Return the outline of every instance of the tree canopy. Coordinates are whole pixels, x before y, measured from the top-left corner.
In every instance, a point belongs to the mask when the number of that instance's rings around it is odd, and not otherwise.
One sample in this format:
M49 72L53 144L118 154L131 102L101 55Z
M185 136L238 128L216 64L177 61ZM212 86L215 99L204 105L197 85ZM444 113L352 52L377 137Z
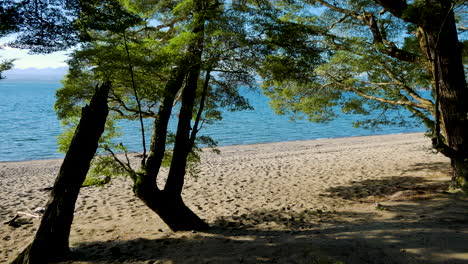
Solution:
M402 115L387 115L387 113L407 110L415 118L427 126L434 143L434 148L452 159L452 164L460 164L453 171L466 176L466 170L459 168L466 167L467 147L461 142L466 142L465 120L467 110L463 102L467 96L465 75L461 59L467 51L462 52L463 46L458 39L456 12L464 5L464 1L416 1L409 3L405 1L317 1L290 1L286 4L282 3L275 5L290 17L296 17L296 23L311 28L320 28L314 39L310 39L320 51L321 60L312 67L305 68L294 65L288 70L294 74L276 76L275 72L284 72L285 67L282 63L275 65L266 60L261 74L264 79L263 87L267 95L272 98L272 105L278 113L309 117L310 121L324 122L333 119L339 112L365 115L379 111L378 119L373 117L355 122L356 126L372 127L384 124L401 125L409 125ZM320 8L319 12L307 12L315 8ZM296 73L303 76L298 78Z
M366 115L370 113L380 112L379 118L363 119L354 123L358 126L371 127L383 124L408 125L400 116L386 114L404 109L408 110L427 125L432 126L431 115L433 103L423 90L429 90L430 80L419 49L416 36L411 34L411 27L395 18L371 1L343 1L333 5L323 1L316 1L314 5L301 2L286 8L291 16L296 14L296 9L307 10L321 5L320 13L314 12L296 15L296 20L305 27L318 29L314 39L307 40L313 41L320 53L321 60L311 67L296 67L289 69L302 77L287 75L283 78L274 77L274 71L284 72L282 68L276 69L267 60L265 68L268 70L261 75L266 79L263 85L265 91L272 99L272 105L278 113L300 115L305 114L310 121L325 122L337 116L339 112Z

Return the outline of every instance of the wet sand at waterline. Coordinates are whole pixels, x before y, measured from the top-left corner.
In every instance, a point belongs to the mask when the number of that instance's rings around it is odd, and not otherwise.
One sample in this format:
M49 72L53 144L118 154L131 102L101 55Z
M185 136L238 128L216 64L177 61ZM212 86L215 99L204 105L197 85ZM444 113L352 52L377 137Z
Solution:
M430 150L430 140L421 133L403 134L221 147L221 156L208 151L204 152L197 177L187 177L183 197L189 207L213 227L205 232L171 232L164 223L133 194L131 180L127 178L115 178L108 186L82 188L77 203L70 239L72 250L71 263L328 263L329 258L347 263L468 263L468 200L465 195L446 193L449 177L449 162L447 158ZM27 213L45 205L49 191L61 164L61 160L42 160L38 161L0 163L0 263L8 262L30 242L40 219L21 214L19 228L4 224L19 212Z

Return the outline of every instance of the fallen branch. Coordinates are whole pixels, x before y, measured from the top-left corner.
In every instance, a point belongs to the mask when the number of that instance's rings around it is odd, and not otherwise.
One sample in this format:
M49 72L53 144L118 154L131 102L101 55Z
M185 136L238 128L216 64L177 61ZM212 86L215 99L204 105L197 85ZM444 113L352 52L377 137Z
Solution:
M35 218L39 218L40 216L36 214L32 213L18 211L17 214L19 215L23 215Z

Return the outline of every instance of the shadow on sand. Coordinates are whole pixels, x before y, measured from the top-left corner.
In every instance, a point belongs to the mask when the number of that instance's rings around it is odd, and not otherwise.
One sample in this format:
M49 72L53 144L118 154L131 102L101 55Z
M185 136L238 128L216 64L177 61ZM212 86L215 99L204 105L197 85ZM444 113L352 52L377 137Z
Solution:
M71 256L73 261L96 263L248 263L335 263L340 260L346 263L447 263L455 264L468 263L467 251L468 239L468 199L462 195L442 192L448 183L428 181L421 177L401 177L385 178L380 180L368 180L328 189L326 195L340 199L361 201L358 205L366 206L367 211L348 210L325 212L318 210L289 211L281 210L254 210L248 214L219 217L208 232L192 233L188 232L154 240L142 239L78 244ZM416 164L413 171L434 170L440 171L447 164ZM384 198L409 189L420 193L402 198L396 201ZM369 197L378 197L383 205L378 209L373 207L373 203L361 203Z

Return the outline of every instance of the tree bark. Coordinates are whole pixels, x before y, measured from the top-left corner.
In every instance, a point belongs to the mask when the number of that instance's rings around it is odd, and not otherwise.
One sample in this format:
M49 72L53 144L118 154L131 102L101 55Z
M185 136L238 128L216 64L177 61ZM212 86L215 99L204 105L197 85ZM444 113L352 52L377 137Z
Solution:
M78 126L54 184L43 216L40 225L33 241L12 263L46 263L49 261L59 259L65 256L69 253L69 236L74 214L75 204L77 198L82 184L90 167L90 163L95 154L98 147L98 142L104 130L106 120L108 113L107 99L110 86L110 82L107 82L98 87L88 106L83 107L81 119Z
M181 195L175 194L158 189L157 187L153 188L146 188L139 184L135 184L134 191L139 198L164 221L171 230L176 231L207 230L209 227L205 222L186 206L182 199Z
M191 150L190 138L192 114L193 116L193 110L200 71L201 49L197 47L197 51L192 52L193 59L192 66L188 75L187 83L182 96L182 103L179 115L179 119L171 164L167 181L164 190L171 193L181 195L183 187L188 155ZM202 45L202 40L196 44Z
M139 180L134 184L142 185L137 188L148 188L152 189L157 188L156 184L157 178L164 156L166 149L166 142L168 125L172 111L175 98L178 91L182 88L186 70L184 63L172 71L171 77L165 87L164 98L159 108L157 117L154 119L153 131L150 148L150 153L143 169L145 174L138 176Z
M467 181L468 177L468 124L467 120L468 108L468 94L462 61L462 53L461 45L458 40L454 14L449 5L445 6L442 6L440 21L438 27L434 27L433 20L425 20L422 26L427 35L427 41L433 63L436 70L434 71L435 79L438 85L439 105L440 114L446 138L445 142L454 154L450 156L452 168L452 180L451 187L456 189L460 188L465 191L468 191Z

